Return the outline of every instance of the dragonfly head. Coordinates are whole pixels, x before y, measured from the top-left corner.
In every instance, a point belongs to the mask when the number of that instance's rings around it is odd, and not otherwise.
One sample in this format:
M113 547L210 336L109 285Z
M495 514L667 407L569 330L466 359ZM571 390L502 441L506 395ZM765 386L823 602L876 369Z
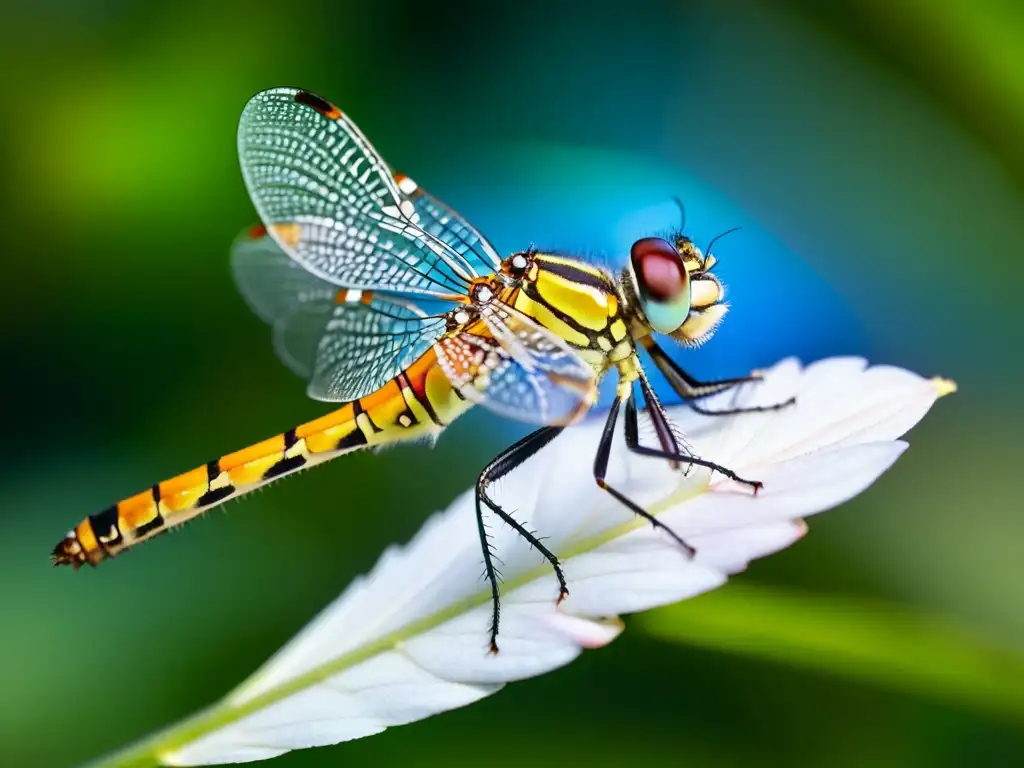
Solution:
M624 281L647 325L655 332L669 335L686 344L697 346L710 337L727 311L722 283L710 272L716 259L710 255L705 256L689 237L678 235L673 242L657 237L641 238L631 246L629 266L625 270Z

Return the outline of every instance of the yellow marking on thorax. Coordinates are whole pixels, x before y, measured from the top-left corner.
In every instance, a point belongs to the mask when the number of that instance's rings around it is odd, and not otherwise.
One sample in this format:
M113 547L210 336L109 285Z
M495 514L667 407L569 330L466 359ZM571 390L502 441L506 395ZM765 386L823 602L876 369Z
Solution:
M597 377L600 378L610 367L611 361L608 353L601 351L588 348L574 350L581 358L593 368Z
M589 338L584 334L568 325L560 319L547 307L533 300L523 291L519 291L514 302L514 307L535 320L540 324L574 346L586 348L589 344Z
M632 356L635 356L635 349L631 340L624 340L616 344L607 355L608 360L612 363L616 365Z
M631 354L615 363L619 374L619 378L616 387L617 396L621 399L626 399L630 394L633 383L641 376L641 365L639 359L635 353Z
M617 309L617 302L608 302L612 294L608 291L600 290L593 286L573 281L547 270L540 268L534 285L541 298L551 306L568 315L579 325L595 331L603 331L607 326L610 318L615 316ZM573 267L582 270L581 265L573 263Z

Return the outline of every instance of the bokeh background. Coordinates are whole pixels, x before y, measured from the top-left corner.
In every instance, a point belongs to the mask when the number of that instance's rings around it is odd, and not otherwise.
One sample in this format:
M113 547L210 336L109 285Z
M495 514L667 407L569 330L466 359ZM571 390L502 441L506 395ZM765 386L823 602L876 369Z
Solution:
M272 354L268 333L235 292L226 262L229 242L254 219L237 167L234 127L246 98L267 86L295 85L322 93L352 115L389 161L467 215L505 252L531 243L614 259L638 235L674 225L673 194L686 200L689 231L700 243L731 226L745 227L716 245L734 309L714 343L679 358L700 375L734 375L788 356L854 354L956 379L961 386L912 432L912 449L864 496L812 522L812 535L713 593L647 620L638 616L613 646L470 707L351 744L284 756L274 766L381 765L563 766L573 764L861 766L1017 765L1024 750L1024 681L1015 660L1024 650L1024 549L1021 279L1024 275L1024 9L1014 0L713 2L548 3L237 1L6 0L0 17L0 220L3 226L0 534L0 766L72 767L206 706L244 678L379 555L472 482L483 461L523 429L477 412L456 423L433 451L415 446L348 458L257 494L103 568L78 574L48 568L47 554L59 536L81 517L161 479L323 412ZM918 655L935 640L934 662Z

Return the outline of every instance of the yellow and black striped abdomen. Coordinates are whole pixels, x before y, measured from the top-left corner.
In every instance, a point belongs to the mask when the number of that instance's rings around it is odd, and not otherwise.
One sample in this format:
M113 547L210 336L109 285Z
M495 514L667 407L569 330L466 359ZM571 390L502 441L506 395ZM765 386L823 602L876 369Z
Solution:
M345 404L329 414L160 483L87 518L69 532L53 551L54 564L95 565L142 541L182 523L228 499L236 497L287 474L362 448L431 437L471 406L451 388L431 349L380 389L360 399Z

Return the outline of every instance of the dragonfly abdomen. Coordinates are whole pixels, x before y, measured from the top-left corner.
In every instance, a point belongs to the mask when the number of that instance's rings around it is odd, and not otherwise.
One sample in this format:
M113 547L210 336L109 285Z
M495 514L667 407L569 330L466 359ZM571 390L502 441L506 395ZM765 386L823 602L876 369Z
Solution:
M87 517L64 537L53 551L54 564L85 565L95 565L136 544L183 523L213 507L288 474L359 449L433 436L471 404L458 397L430 359L434 352L428 351L422 358L378 390L362 398L347 403L331 413L155 485L96 514Z

